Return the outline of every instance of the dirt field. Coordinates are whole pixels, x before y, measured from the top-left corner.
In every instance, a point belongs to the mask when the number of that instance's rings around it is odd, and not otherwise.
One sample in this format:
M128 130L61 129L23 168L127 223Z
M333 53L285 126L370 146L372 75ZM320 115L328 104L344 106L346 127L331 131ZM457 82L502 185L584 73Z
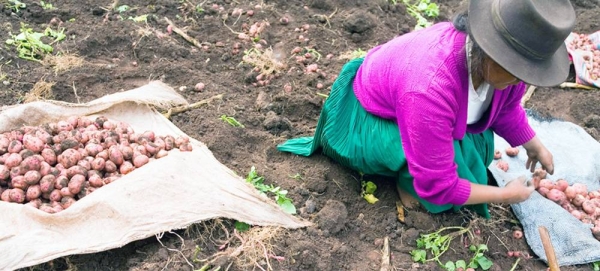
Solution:
M211 261L211 270L330 270L380 270L384 237L389 239L392 270L441 270L436 263L418 264L413 262L410 254L420 233L428 233L446 226L471 226L475 237L470 243L486 243L490 249L484 255L494 263L490 270L511 270L518 258L506 256L508 251L520 251L522 255L514 270L545 270L547 266L531 253L525 239L512 239L512 228L518 226L508 205L492 205L492 220L486 221L465 213L433 215L418 211L408 211L405 223L398 222L395 203L398 197L391 181L385 178L369 177L378 185L376 205L361 199L359 175L320 155L304 158L278 152L275 146L291 137L309 135L314 131L321 107L339 70L354 52L365 51L394 37L412 30L416 22L402 5L383 0L315 0L307 1L285 0L243 1L219 0L161 0L133 1L51 0L54 9L42 7L39 2L24 0L26 7L16 11L3 0L0 34L4 40L21 31L20 24L25 23L35 31L42 32L48 26L65 28L66 39L53 44L54 52L42 62L21 59L14 48L7 45L1 49L1 82L0 101L5 105L23 103L35 98L60 100L74 103L90 101L104 95L134 88L153 80L162 80L177 90L191 103L223 94L223 98L196 109L174 115L171 120L183 131L206 144L218 160L239 174L245 176L253 165L267 182L288 190L300 216L316 223L314 227L291 231L255 228L240 235L243 240L260 240L244 247L237 257L230 252L243 245L238 237L225 242L234 230L233 221L225 219L201 223L188 229L164 234L159 242L153 237L102 253L64 257L32 268L38 270L197 270ZM538 88L527 106L545 115L567 120L587 127L590 134L598 138L600 122L594 121L600 114L600 95L594 91L554 88ZM576 32L589 33L600 29L600 8L598 0L573 0L579 19ZM441 261L470 260L473 253L457 237ZM460 4L459 0L439 1L440 14L436 21L448 20ZM175 31L168 33L167 18L199 44L193 45ZM232 127L219 118L223 115L233 117L246 128ZM272 75L260 77L255 65L274 68ZM591 265L566 267L561 270L592 270ZM202 90L195 90L197 82L206 85Z

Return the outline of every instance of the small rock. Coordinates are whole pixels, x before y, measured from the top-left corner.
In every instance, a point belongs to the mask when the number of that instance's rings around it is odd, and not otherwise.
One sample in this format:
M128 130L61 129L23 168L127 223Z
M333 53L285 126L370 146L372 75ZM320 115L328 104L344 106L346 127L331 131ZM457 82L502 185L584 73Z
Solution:
M310 214L310 213L314 213L316 209L316 203L311 199L310 199L305 202L306 212Z

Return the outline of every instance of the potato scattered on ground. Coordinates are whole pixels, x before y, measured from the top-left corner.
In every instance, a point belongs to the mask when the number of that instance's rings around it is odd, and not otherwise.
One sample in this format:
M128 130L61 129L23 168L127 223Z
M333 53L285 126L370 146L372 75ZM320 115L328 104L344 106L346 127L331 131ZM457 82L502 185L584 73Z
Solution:
M49 213L56 213L68 208L78 200L140 167L144 166L153 160L167 156L169 150L193 151L188 137L158 136L152 130L137 134L127 123L114 121L101 116L94 119L73 116L65 120L38 126L28 126L0 134L0 200L8 202L26 204Z
M496 165L496 167L505 172L507 172L509 168L509 164L505 161L501 160L499 160Z

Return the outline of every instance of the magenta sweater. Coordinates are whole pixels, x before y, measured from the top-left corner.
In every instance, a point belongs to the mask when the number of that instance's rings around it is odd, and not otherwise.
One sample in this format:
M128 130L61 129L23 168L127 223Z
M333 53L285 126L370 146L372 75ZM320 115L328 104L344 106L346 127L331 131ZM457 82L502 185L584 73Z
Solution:
M443 22L425 29L400 36L369 51L358 71L353 85L356 97L364 108L369 112L380 117L393 120L398 124L410 173L414 178L414 187L420 197L434 204L447 204L464 205L470 194L470 181L458 177L457 166L454 162L454 153L453 140L461 140L466 133L480 133L489 128L513 146L522 145L534 137L535 133L528 123L525 112L520 103L525 90L525 84L521 83L502 90L495 90L492 102L488 110L477 123L467 126L468 84L468 76L465 46L466 34L455 29L451 23Z

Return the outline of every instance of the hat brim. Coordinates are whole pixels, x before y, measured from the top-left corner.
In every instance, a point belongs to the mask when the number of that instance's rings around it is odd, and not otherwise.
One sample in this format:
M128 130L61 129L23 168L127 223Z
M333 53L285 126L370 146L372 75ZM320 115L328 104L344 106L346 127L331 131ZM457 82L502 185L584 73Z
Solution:
M568 77L570 67L568 53L564 42L553 56L545 60L532 60L525 57L511 47L496 30L493 24L491 7L493 0L478 0L476 1L470 1L468 14L469 20L469 31L475 41L489 57L510 73L525 83L542 87L549 87L558 85L564 82Z

